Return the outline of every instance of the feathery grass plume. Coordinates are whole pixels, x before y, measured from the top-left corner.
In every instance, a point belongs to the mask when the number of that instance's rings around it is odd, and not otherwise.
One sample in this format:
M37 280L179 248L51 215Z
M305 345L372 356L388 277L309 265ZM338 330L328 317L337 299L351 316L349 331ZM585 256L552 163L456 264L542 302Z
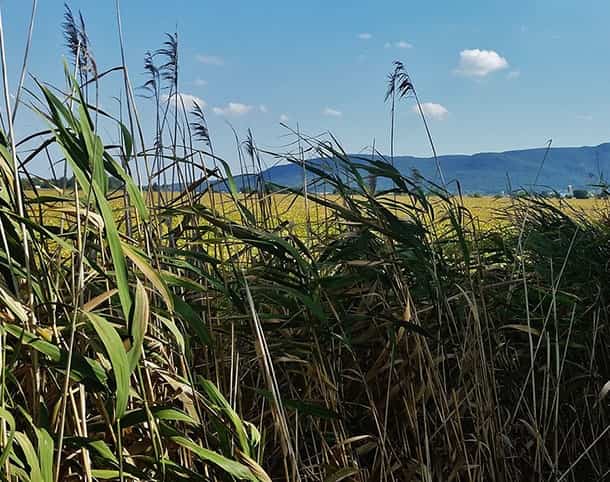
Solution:
M210 144L210 136L209 131L207 126L207 122L204 114L203 109L199 102L195 101L193 104L193 107L191 111L191 115L194 119L190 124L193 131L193 136L198 140L208 145Z
M69 5L65 2L64 7L64 20L62 24L66 45L72 57L72 64L76 66L79 73L86 81L88 74L97 75L97 68L95 60L91 50L89 39L86 31L84 19L81 12L79 10L78 21L75 17Z
M393 70L388 77L387 88L385 97L385 101L391 100L391 158L393 163L394 153L394 128L395 106L396 94L400 100L413 94L422 121L426 132L429 144L431 148L438 176L444 189L447 189L447 185L437 154L436 149L428 124L426 117L413 83L402 62L395 61Z
M405 97L414 92L414 87L408 74L405 69L404 64L400 61L394 61L394 70L388 75L387 84L387 88L385 96L385 101L391 100L397 93L400 99L401 98Z
M144 92L143 95L145 98L158 100L160 97L161 81L161 75L159 67L157 67L154 61L154 55L149 51L145 53L144 62L144 71L148 78L140 88Z
M148 50L144 57L144 70L147 77L146 81L139 88L142 92L142 96L154 102L155 112L154 152L153 173L161 163L160 156L163 144L162 137L161 115L162 81L160 69L155 62L155 55ZM152 179L149 179L149 184L152 184Z
M83 47L79 30L71 9L66 2L64 5L64 21L62 25L64 32L64 38L69 51L72 55L74 64L76 64L80 54L79 51L81 47Z
M163 44L163 46L155 51L154 55L162 58L162 62L159 68L162 78L168 82L169 86L173 86L177 83L178 77L178 34L165 33L167 39Z
M402 62L398 61L393 62L394 67L392 71L388 76L387 83L387 88L384 100L386 102L390 101L391 109L390 144L390 158L393 165L394 160L395 115L396 103L396 97L398 93L399 99L405 97L412 89L412 85L409 77L405 70Z

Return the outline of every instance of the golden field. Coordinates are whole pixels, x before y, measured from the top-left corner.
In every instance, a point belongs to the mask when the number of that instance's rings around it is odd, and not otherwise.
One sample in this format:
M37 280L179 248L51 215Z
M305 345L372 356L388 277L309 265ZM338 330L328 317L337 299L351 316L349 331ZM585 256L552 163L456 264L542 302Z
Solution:
M303 196L277 193L261 197L255 194L240 195L239 202L259 219L263 210L263 216L271 226L282 222L287 223L298 231L309 222L313 225L319 225L328 221L329 209L322 206L311 199L307 202ZM478 228L486 228L502 224L506 219L507 213L518 205L516 200L508 197L488 196L465 196L455 200L458 204L462 204L472 216L472 220ZM545 200L556 206L566 213L583 214L596 220L607 213L610 201L604 199L590 198L588 199L555 199ZM38 190L39 198L47 198L45 203L32 204L32 214L38 217L43 212L46 218L52 217L58 219L65 215L73 215L74 208L66 209L63 202L49 202L49 197L54 196L73 199L75 194L69 190L62 196L56 191L49 189ZM202 194L196 202L221 214L226 218L237 221L240 216L234 201L228 193ZM176 207L192 202L188 198L177 193L155 193L146 195L149 207L172 204ZM435 219L442 218L444 201L439 198L430 197L430 202L435 207ZM110 201L119 218L124 205L122 196L113 196ZM340 201L338 196L330 194L319 194L317 195L333 203ZM406 196L398 196L398 202L403 201L407 206L411 200ZM30 190L26 195L31 198L37 197ZM87 198L83 192L80 197L82 203ZM176 223L177 219L173 219L172 225Z
M516 200L508 197L484 196L479 197L466 196L455 200L464 206L471 214L474 222L478 223L480 227L488 227L503 222L509 209L518 205ZM307 219L306 202L304 198L286 194L274 194L270 196L272 209L278 218L291 222L297 225L305 224ZM545 200L556 206L566 213L583 214L592 218L598 218L608 211L610 204L609 200L590 198L588 199L553 199ZM323 221L327 210L309 199L309 214L310 222L314 223ZM430 202L435 208L437 218L442 217L444 201L439 198L430 198ZM230 218L237 214L234 208L230 208L233 202L229 199L223 199L216 207L224 206ZM243 197L242 202L254 211L258 210L256 206L257 202L251 197L247 198ZM334 202L339 202L338 196L332 195L325 195L328 200ZM405 204L411 204L408 196L402 196ZM221 198L228 197L228 195L215 195ZM207 196L205 203L210 203ZM402 200L399 195L398 200Z
M482 225L487 225L502 222L503 215L509 207L513 206L515 202L513 199L506 197L495 197L491 196L477 197L469 197L463 197L463 204ZM572 212L583 213L592 218L599 218L608 208L608 200L591 198L589 199L556 199L548 201L567 212Z

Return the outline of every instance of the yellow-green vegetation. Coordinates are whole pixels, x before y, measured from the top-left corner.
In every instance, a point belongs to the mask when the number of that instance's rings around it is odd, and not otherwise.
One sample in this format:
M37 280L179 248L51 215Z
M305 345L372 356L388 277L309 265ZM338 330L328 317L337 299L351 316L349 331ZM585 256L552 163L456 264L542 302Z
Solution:
M306 147L298 155L259 151L250 136L238 151L253 167L262 156L301 165L312 183L293 191L259 181L250 194L241 194L226 162L213 153L202 108L187 112L178 102L177 38L171 34L157 54L146 56L147 84L156 117L151 145L147 145L124 64L112 71L125 87L116 97L126 101L118 114L92 105L107 78L97 72L83 27L67 10L66 21L72 65L66 68L67 85L55 89L41 82L30 86L35 99L30 104L48 126L19 142L12 126L0 136L0 466L1 480L58 482L63 480L214 481L550 481L604 480L610 473L609 399L610 230L604 201L558 201L526 195L513 198L461 198L426 180L407 178L383 160L357 165L333 139L314 139L295 134L297 143ZM23 192L34 159L43 159L72 187ZM378 193L365 178L381 179L394 191ZM333 160L337 172L320 170L313 157ZM397 69L394 78L412 90L408 76ZM182 186L176 193L152 190L163 185ZM315 183L322 181L333 195L316 192ZM162 94L174 105L161 104Z
M504 222L506 209L514 205L515 201L507 197L495 197L491 196L475 197L464 196L463 200L463 204L482 225L488 226ZM598 218L606 212L608 207L608 201L601 199L591 198L589 199L550 199L549 204L557 207L564 212L575 212L584 214L593 218Z
M260 196L240 194L235 198L245 205L250 204L255 215L260 215L259 199L267 200L273 207L274 217L289 222L296 228L305 229L306 223L317 224L324 223L332 210L313 202L308 202L304 196L271 193ZM488 228L506 223L506 210L518 204L518 200L504 196L464 196L458 201L467 210L476 224L481 228ZM609 200L590 197L589 199L550 199L548 203L567 213L581 214L594 219L600 219L608 212ZM237 220L241 217L239 211L229 193L213 192L200 197L201 204L209 208L213 207L224 214L228 219ZM32 215L40 213L43 206L45 217L50 220L54 217L60 219L67 209L62 201L50 205L32 205ZM57 191L49 189L41 189L36 192L26 191L25 196L32 198L56 195ZM110 204L117 215L123 211L124 197L115 195L111 200ZM159 193L151 193L145 201L153 207L159 204ZM442 213L444 203L441 199L431 196L430 203L434 206L439 206ZM341 199L335 194L326 194L322 196L334 203ZM166 199L177 199L180 193L164 193ZM397 200L408 202L408 197L398 195ZM74 196L73 191L69 191L68 196Z
M492 227L506 222L506 211L519 202L508 197L490 196L483 196L477 197L465 196L458 202L471 213L474 221L481 227ZM305 226L308 220L305 198L301 196L272 194L273 204L277 206L278 215L285 219L289 220L298 226ZM573 212L596 218L601 218L608 209L608 201L604 199L592 198L588 199L555 199L549 200L549 204L556 206L564 212ZM315 223L317 219L324 219L326 210L315 203L309 203L309 222ZM440 198L430 197L430 203L434 206L438 205L442 213L444 203ZM406 196L399 196L398 200L408 204L409 200ZM327 199L338 201L337 195L327 195Z

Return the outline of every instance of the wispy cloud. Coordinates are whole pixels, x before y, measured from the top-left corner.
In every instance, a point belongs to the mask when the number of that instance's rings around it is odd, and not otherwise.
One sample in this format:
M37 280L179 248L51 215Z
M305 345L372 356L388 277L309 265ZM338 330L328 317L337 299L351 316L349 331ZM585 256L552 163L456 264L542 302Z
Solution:
M364 33L359 33L357 37L362 40L369 40L373 38L373 36L372 34L367 32L362 32Z
M216 66L224 65L224 59L218 56L203 54L198 54L196 57L197 61L204 64L211 65L218 65Z
M193 82L195 86L199 87L203 87L209 84L208 83L206 80L199 78L198 78Z
M403 40L398 40L400 41L392 42L387 42L384 44L384 48L388 49L394 47L396 48L407 49L413 48L413 44Z
M577 119L583 121L591 121L593 120L593 116L589 114L582 114L576 116Z
M449 112L443 105L436 103L429 102L421 103L422 110L427 117L436 120L444 120L448 116ZM412 111L419 114L419 109L417 105L412 106Z
M206 102L201 98L191 94L185 93L179 93L177 101L179 110L183 106L189 111L193 109L196 103L200 108L204 108L206 106ZM160 98L164 102L169 102L171 107L175 105L176 94L172 94L171 96L165 94Z
M280 118L280 122L288 122L289 118L286 114L281 114L279 120Z
M508 72L507 77L510 80L519 78L521 75L521 74L520 70L512 70Z
M396 41L395 45L397 48L408 49L413 47L414 46L410 43L403 40L401 40L397 42Z
M509 64L507 60L496 52L492 50L471 49L467 49L460 52L460 58L458 66L454 71L458 74L471 77L484 77L494 72L508 68Z
M224 107L214 107L213 112L218 115L229 116L242 116L250 112L253 108L253 106L237 102L230 102Z
M340 117L342 116L342 112L338 110L328 107L327 107L323 109L322 114L326 116L335 117Z
M259 111L262 113L267 113L268 111L267 105L261 104L259 106Z

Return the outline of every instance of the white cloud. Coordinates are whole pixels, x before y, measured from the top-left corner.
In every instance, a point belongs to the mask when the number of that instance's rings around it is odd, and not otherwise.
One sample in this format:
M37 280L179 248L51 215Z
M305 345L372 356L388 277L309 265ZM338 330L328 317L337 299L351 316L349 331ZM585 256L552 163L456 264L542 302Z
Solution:
M322 110L323 115L333 117L340 117L342 116L342 112L332 108L328 107L327 107Z
M364 33L360 33L358 34L358 38L362 40L368 40L372 39L373 35L371 33L365 32Z
M413 48L412 44L408 42L403 40L398 40L400 41L392 42L387 42L384 44L384 48L388 49L393 47L403 49L408 49Z
M224 64L224 60L221 57L217 56L202 54L198 54L196 57L197 61L204 64L213 65L217 65L219 66Z
M284 122L284 123L288 121L289 119L289 117L285 114L281 114L280 117L280 122Z
M457 68L456 73L466 76L477 77L484 77L496 71L508 68L509 65L507 60L496 52L492 50L468 49L460 52L460 60Z
M507 77L509 79L515 79L519 78L521 74L520 70L512 70L508 72Z
M253 108L253 106L241 103L235 102L230 102L224 107L214 107L213 112L218 115L229 116L241 116L246 114L250 112Z
M194 95L186 93L178 93L178 109L181 109L183 104L185 109L189 111L193 109L196 103L200 108L204 108L206 106L206 102L202 99ZM172 94L171 96L165 94L160 98L164 102L170 102L171 107L175 105L176 94Z
M193 82L195 86L199 87L203 87L207 85L209 83L205 80L200 78L198 78Z
M405 40L401 40L395 43L395 47L403 49L408 49L413 47L413 45L408 42L404 41Z
M267 113L268 111L268 109L266 105L262 104L260 104L259 107L260 112L263 113Z
M436 120L444 120L450 112L441 104L429 102L426 102L421 104L422 109L425 115L429 118ZM419 113L418 105L414 105L412 108L413 112Z

